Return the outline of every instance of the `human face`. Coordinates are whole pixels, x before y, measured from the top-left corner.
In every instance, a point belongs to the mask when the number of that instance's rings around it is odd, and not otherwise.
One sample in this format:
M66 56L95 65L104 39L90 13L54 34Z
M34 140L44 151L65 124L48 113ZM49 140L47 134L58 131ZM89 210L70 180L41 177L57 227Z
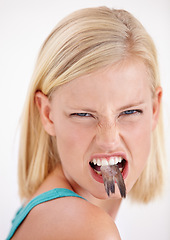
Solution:
M89 75L82 76L58 88L52 95L50 116L54 126L54 134L56 137L57 147L64 173L67 180L76 192L80 193L85 192L99 198L105 199L107 196L105 192L102 177L91 166L92 161L105 159L109 161L111 157L120 157L124 159L123 170L122 174L125 182L127 192L129 192L145 167L150 150L151 140L151 134L154 127L154 123L155 107L145 65L141 62L133 60L125 63L113 65L104 69L102 69ZM119 191L116 185L116 191L113 197L120 197Z

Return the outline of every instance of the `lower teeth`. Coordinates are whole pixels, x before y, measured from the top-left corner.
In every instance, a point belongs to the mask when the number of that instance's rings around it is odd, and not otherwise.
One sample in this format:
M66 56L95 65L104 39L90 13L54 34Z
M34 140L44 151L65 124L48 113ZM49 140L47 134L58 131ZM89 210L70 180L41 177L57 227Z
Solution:
M102 175L101 171L98 171L94 169L94 170L98 175L102 176Z

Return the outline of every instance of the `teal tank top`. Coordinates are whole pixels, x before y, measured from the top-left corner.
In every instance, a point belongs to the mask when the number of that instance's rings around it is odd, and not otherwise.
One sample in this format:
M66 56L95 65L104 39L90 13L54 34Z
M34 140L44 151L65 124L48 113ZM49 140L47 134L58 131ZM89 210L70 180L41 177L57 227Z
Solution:
M37 196L30 201L25 207L21 207L16 214L13 220L12 221L12 226L9 234L6 240L7 240L11 239L17 229L26 217L31 210L36 206L41 203L55 199L63 197L78 197L83 199L85 200L87 200L74 192L68 189L62 188L56 188L49 191L43 193Z

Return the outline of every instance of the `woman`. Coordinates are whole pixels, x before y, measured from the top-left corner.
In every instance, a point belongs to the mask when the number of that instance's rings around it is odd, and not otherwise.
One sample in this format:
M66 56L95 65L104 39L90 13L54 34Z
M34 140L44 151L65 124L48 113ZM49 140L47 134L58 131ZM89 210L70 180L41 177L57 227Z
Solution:
M108 197L104 187L101 169L101 165L117 165L123 179L127 193L132 199L142 202L148 202L161 192L163 180L163 163L162 152L163 146L161 108L162 89L160 83L156 51L152 40L141 24L129 13L123 10L112 10L105 7L84 9L75 12L61 21L47 39L41 49L32 79L23 113L21 135L19 161L19 177L20 197L26 199L24 204L15 217L8 239L108 239L120 239L120 235L114 222L122 200L117 183L115 183L115 192Z

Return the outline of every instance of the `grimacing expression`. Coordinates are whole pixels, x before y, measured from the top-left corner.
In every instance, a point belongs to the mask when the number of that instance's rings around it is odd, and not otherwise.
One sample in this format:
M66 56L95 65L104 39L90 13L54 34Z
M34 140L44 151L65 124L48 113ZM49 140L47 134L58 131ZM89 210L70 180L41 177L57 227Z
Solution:
M146 164L150 150L151 142L151 134L157 123L159 105L158 97L153 98L151 91L150 80L148 80L148 75L145 65L140 60L130 60L124 62L106 67L91 74L80 77L57 88L53 94L51 100L46 100L49 107L49 116L50 122L45 128L48 133L56 137L57 147L64 173L67 179L75 191L79 193L83 191L87 192L98 198L107 198L102 180L102 176L100 176L100 165L103 159L107 161L120 160L124 159L122 174L124 178L126 187L128 193L131 189L143 170ZM113 197L121 197L116 185L116 191ZM95 165L98 160L99 166Z

